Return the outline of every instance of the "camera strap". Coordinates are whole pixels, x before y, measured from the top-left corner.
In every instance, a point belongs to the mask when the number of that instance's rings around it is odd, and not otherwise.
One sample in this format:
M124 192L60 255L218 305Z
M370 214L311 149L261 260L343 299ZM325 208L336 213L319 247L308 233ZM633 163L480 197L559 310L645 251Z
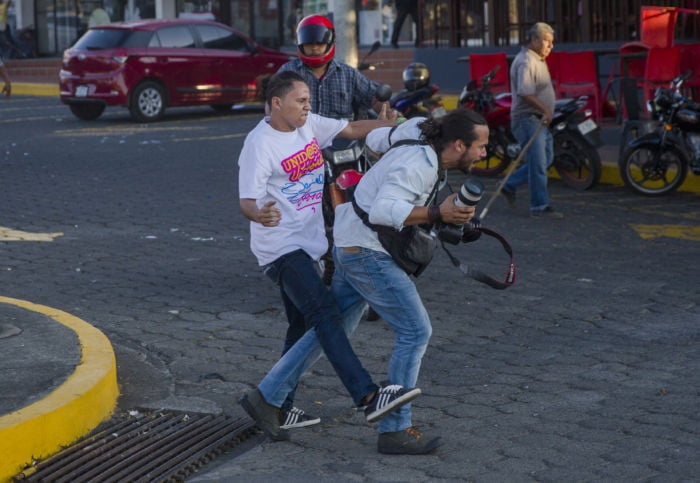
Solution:
M504 281L497 280L480 270L462 263L446 248L445 243L441 241L442 248L447 254L451 261L464 275L486 284L495 289L503 290L511 286L515 283L516 275L516 266L514 262L514 256L512 248L506 239L502 235L495 231L485 227L481 226L474 228L484 234L492 237L500 241L506 253L510 256L510 260Z

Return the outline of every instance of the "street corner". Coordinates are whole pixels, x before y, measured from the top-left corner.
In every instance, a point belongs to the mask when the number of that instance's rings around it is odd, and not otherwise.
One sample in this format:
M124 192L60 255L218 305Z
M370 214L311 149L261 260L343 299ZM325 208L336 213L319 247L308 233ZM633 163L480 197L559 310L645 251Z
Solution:
M27 406L0 416L0 482L7 481L37 460L48 457L82 437L111 416L115 408L119 393L117 384L115 356L110 342L103 333L83 320L60 310L26 301L0 296L0 307L17 311L17 330L8 332L8 340L21 335L23 313L28 318L37 316L59 324L75 335L75 344L79 345L79 362L65 380L47 395ZM48 346L60 351L60 345L47 340ZM22 376L32 378L32 370L30 366ZM50 337L51 330L47 330L44 338Z

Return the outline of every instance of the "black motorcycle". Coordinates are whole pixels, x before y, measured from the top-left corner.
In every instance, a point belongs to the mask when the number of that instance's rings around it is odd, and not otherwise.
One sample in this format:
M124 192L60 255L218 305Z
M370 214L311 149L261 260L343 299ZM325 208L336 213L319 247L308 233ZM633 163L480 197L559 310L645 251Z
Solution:
M600 129L592 116L592 110L586 109L587 97L583 96L572 99L560 99L555 102L555 108L549 128L553 136L554 152L553 167L566 185L578 190L588 190L599 182L602 170L602 165L597 148L600 144ZM513 96L509 93L502 93L495 96L490 92L490 84L498 69L497 65L493 70L483 77L481 86L477 86L476 81L471 81L464 89L458 102L461 107L475 110L485 116L491 130L486 159L473 167L470 173L482 176L494 176L502 173L520 152L520 147L512 133L510 125L510 111Z
M690 168L694 174L700 175L700 104L683 96L680 89L684 81L692 75L692 70L672 80L670 88L657 87L654 98L648 105L652 118L658 121L658 125L652 132L630 141L618 163L621 176L626 186L643 195L656 196L673 192L682 185Z
M591 188L599 182L602 171L602 164L597 148L601 143L599 135L600 128L591 116L590 110L585 109L587 98L583 96L575 99L562 99L555 101L555 109L552 120L549 126L553 136L554 158L553 165L563 182L568 186L577 190L586 190Z

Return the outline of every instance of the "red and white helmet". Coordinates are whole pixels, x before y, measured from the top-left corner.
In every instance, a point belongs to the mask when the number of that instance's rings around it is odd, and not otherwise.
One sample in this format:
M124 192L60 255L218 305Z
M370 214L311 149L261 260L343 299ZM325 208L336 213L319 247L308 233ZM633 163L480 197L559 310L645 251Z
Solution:
M297 45L299 56L304 63L312 67L322 66L332 60L335 54L335 32L333 23L326 17L319 15L311 15L302 19L297 27L296 35ZM325 52L321 55L306 55L303 45L308 43L323 43L327 45Z

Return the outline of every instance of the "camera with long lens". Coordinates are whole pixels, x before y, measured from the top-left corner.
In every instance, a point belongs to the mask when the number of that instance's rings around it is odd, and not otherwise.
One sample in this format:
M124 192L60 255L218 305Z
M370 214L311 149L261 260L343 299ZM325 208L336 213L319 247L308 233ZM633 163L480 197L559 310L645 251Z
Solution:
M446 223L439 223L437 226L437 232L438 238L444 242L456 245L461 241L466 243L479 239L480 233L477 229L480 225L478 218L473 218L471 221L461 225ZM454 200L455 205L461 207L472 206L476 206L483 194L484 190L484 186L479 180L472 178L467 178L460 189L458 195Z

